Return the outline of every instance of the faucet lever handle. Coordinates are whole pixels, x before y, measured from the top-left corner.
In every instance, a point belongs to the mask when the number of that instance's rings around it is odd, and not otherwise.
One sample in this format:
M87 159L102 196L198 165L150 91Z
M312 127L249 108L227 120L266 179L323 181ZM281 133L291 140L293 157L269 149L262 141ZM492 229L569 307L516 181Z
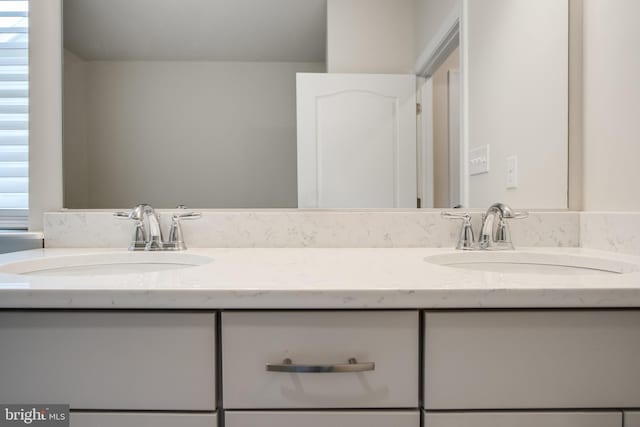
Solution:
M150 205L144 204L140 204L136 206L129 212L116 212L112 215L120 219L126 219L142 221L145 210L149 209L153 213L153 209Z
M189 212L190 213L178 214L174 214L172 217L174 221L187 220L192 220L199 219L203 216L202 215L201 213Z
M127 219L131 220L138 219L133 216L133 212L125 212L119 211L121 212L117 212L113 213L113 216L117 217L119 219Z
M525 211L516 211L518 212L514 212L512 216L508 217L505 217L505 219L524 219L528 217L529 215L529 213Z
M132 236L130 241L129 250L141 250L145 248L146 242L146 237L142 219L136 216L135 211L129 212L115 212L113 215L117 218L123 220L132 220L136 222L133 229Z
M448 219L459 220L463 221L459 236L458 243L457 241L456 249L461 250L471 250L475 248L475 239L471 222L471 217L469 213L462 213L442 212L442 217Z
M470 215L467 213L462 213L446 212L442 212L441 215L443 218L450 219L456 219L463 220L470 219Z
M180 222L183 220L193 220L201 218L202 215L200 213L190 212L181 214L177 213L172 215L172 220L170 228L169 237L166 247L172 250L183 250L187 249L186 244L185 245Z

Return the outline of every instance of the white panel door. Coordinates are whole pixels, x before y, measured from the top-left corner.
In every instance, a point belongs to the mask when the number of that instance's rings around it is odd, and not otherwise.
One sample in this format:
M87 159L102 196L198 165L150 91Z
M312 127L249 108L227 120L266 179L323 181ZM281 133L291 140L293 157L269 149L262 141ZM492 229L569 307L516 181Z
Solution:
M413 208L417 207L416 142L416 77L412 75L316 74L299 73L297 77L298 206L302 208Z

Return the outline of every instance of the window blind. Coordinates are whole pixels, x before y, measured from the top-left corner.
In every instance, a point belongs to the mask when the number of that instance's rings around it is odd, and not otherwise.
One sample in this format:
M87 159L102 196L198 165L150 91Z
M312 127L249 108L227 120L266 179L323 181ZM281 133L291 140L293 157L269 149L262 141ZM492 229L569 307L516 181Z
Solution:
M29 115L28 24L29 0L0 0L0 229L26 229L28 217L28 161Z

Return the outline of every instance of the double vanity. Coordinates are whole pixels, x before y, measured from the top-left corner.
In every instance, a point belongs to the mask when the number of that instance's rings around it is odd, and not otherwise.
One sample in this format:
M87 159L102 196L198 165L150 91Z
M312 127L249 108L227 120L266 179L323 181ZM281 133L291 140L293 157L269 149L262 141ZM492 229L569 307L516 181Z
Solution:
M4 49L0 70L0 225L43 233L45 248L0 255L0 404L70 406L70 427L640 427L640 206L637 199L637 123L628 114L638 109L629 93L638 88L637 34L632 31L639 8L633 1L513 0L291 0L195 1L0 0ZM143 201L129 212L113 211ZM516 211L496 200L531 210Z
M640 425L640 370L636 369L640 340L640 300L640 257L577 247L529 247L502 251L453 249L456 239L446 242L449 248L238 248L130 251L125 249L131 225L125 222L123 248L69 248L61 247L3 255L0 260L0 379L12 387L0 387L0 401L69 403L72 427L256 426L367 427L632 427ZM48 232L59 237L79 213L69 213L63 222L58 214L50 214ZM106 221L122 226L111 214L94 212L81 219L83 225ZM458 224L435 218L455 236ZM199 222L184 228L187 245ZM169 224L173 214L158 214L158 224ZM203 213L202 223L210 225L214 215L232 215ZM539 220L537 213L531 213L528 230ZM520 229L514 229L514 242L519 246Z
M95 309L78 311L2 311L2 382L13 386L1 388L0 398L19 402L44 401L67 402L72 406L72 426L216 426L218 417L224 417L226 426L242 427L265 425L419 427L423 418L425 426L580 426L609 427L622 426L623 408L639 407L640 373L636 370L640 313L632 310L534 311L347 310L343 311L223 310L104 311ZM625 412L626 425L637 417L633 411Z

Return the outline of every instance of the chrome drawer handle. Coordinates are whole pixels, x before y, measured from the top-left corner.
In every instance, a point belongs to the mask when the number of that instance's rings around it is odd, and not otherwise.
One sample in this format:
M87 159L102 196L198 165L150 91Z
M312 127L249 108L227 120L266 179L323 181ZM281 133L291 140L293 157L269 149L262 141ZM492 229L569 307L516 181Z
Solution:
M266 364L266 370L270 372L303 373L338 373L374 371L375 367L375 363L371 362L366 362L360 363L354 358L350 358L347 364L316 365L294 364L290 358L285 358L281 364Z

